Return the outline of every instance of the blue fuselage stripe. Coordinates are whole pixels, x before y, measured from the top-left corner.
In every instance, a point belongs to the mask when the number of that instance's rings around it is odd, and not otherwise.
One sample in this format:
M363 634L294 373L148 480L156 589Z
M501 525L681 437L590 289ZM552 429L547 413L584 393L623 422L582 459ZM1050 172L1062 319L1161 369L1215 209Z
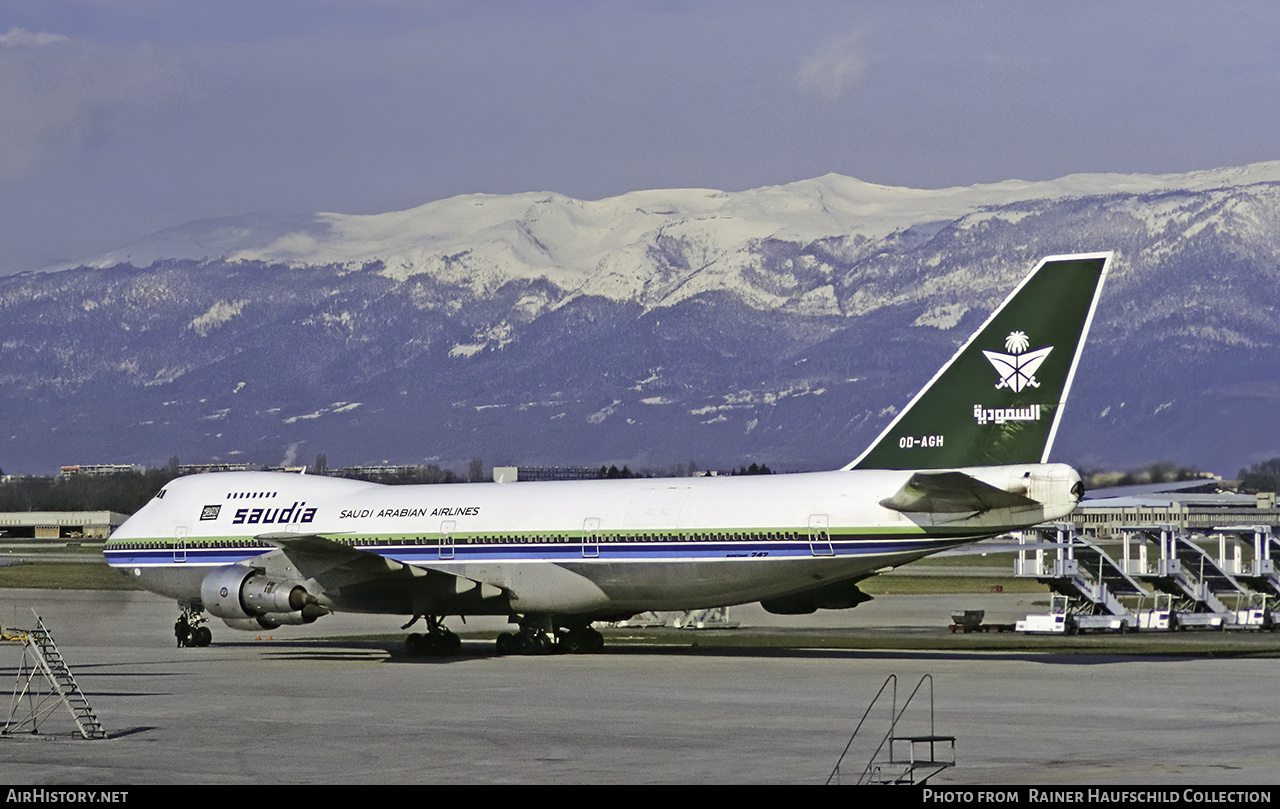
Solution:
M780 542L750 541L728 543L710 542L648 542L642 543L610 542L584 546L580 543L550 544L512 544L435 546L393 546L385 545L355 546L351 550L371 553L409 564L429 565L443 560L453 562L533 561L555 562L640 560L651 561L756 557L875 556L931 551L959 544L964 539L877 538L816 543L805 540ZM110 565L121 567L167 564L221 565L237 563L272 552L271 548L225 548L207 549L189 547L182 549L166 548L144 549L106 549L103 554Z

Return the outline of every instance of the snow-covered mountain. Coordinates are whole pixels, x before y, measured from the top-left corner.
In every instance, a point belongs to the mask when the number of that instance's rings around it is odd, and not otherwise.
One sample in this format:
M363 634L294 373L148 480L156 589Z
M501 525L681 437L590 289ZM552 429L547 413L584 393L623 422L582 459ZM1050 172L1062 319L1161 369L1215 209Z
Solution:
M1114 249L1118 254L1060 437L1058 457L1083 465L1115 467L1166 459L1231 474L1248 462L1280 454L1275 415L1280 398L1280 161L1183 175L1093 175L935 190L889 188L835 175L751 191L657 190L586 202L548 193L461 196L399 212L373 215L243 216L174 227L78 267L0 280L0 405L6 414L0 468L38 471L71 462L236 459L268 461L326 453L331 464L484 458L487 463L666 465L691 460L712 468L759 460L777 468L829 468L851 459L1041 255Z
M640 191L598 201L582 201L551 193L525 193L505 196L474 194L433 202L405 211L374 215L246 216L196 222L163 231L85 264L97 268L126 263L141 266L172 259L244 261L294 266L382 264L381 274L402 281L418 274L486 296L510 281L545 279L564 292L566 299L593 295L616 301L638 301L647 308L669 305L720 288L748 289L759 286L741 278L760 268L758 245L768 241L801 244L835 241L851 257L859 244L875 245L904 232L951 222L969 228L991 217L1022 217L1021 210L999 211L1028 202L1121 194L1143 196L1173 189L1200 192L1280 180L1280 161L1179 175L1080 174L1045 182L1016 181L934 190L887 187L837 175L734 193L702 189ZM784 294L766 294L757 302L759 309L799 303Z

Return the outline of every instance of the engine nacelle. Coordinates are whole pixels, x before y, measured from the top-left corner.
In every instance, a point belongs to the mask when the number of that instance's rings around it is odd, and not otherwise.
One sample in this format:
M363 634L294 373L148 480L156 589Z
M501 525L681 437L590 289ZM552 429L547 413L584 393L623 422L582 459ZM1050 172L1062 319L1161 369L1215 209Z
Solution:
M302 610L288 613L270 613L256 617L240 619L226 618L221 619L228 626L237 630L254 632L264 630L273 630L283 625L303 625L312 623L320 616L329 612L318 605L309 605Z
M255 632L265 629L274 629L276 626L265 626L260 623L258 619L253 618L241 619L234 619L222 618L223 622L229 627L238 631Z
M848 609L873 599L858 588L856 582L843 581L824 585L798 593L782 597L762 600L761 604L766 611L773 614L790 615L810 614L819 609Z
M201 599L205 609L212 614L223 619L253 619L274 613L302 612L306 607L316 605L316 600L300 583L267 575L259 569L235 565L212 569L201 583Z

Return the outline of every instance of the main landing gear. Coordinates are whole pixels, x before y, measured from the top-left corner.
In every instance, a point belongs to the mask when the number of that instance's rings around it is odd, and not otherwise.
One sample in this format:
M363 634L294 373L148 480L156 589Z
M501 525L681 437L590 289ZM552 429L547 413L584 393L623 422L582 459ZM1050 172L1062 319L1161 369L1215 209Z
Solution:
M211 630L205 624L208 620L201 612L188 607L184 607L174 627L174 632L178 648L187 647L206 647L210 645L212 637Z
M520 629L518 633L504 632L496 638L496 650L499 655L568 653L573 654L591 654L600 652L604 645L604 636L588 624L580 623L557 627L556 622L548 618L520 619Z
M410 656L443 656L457 654L461 646L461 639L441 623L441 618L426 616L428 631L424 633L412 633L406 638L405 647Z

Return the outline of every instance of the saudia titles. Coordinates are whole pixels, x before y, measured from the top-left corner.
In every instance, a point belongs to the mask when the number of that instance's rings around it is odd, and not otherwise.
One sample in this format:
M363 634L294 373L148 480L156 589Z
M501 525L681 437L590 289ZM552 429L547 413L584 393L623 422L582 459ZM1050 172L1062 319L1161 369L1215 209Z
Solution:
M231 524L267 524L271 523L286 524L295 521L299 523L311 523L314 519L318 509L314 507L307 508L305 501L300 503L295 501L292 506L285 508L269 509L259 508L251 509L243 508L236 511Z
M1026 333L1019 330L1010 333L1005 340L1006 354L986 350L982 352L1000 376L1000 380L995 386L996 390L1007 389L1016 394L1027 388L1039 388L1039 383L1035 377L1035 373L1054 348L1050 345L1028 352L1030 342ZM980 404L973 404L974 419L981 425L989 423L1002 424L1012 421L1039 421L1041 413L1041 405L1035 404L1019 408L988 408Z

